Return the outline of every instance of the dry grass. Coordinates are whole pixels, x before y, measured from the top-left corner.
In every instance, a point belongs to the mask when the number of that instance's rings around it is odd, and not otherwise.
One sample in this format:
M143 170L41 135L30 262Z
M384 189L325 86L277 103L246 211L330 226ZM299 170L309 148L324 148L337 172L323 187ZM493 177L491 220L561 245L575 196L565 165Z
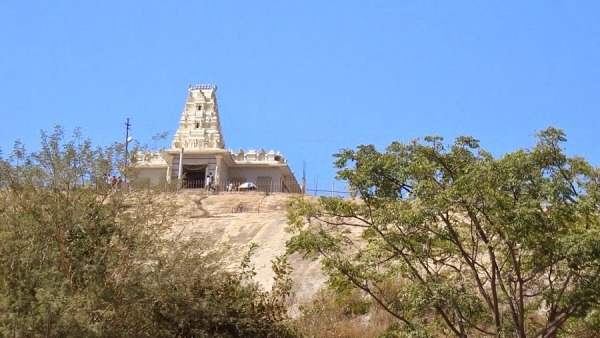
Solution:
M351 291L340 293L322 289L311 302L302 307L302 315L298 318L296 323L301 332L307 337L318 338L358 338L379 337L395 319L378 307L372 304L370 300L357 291Z

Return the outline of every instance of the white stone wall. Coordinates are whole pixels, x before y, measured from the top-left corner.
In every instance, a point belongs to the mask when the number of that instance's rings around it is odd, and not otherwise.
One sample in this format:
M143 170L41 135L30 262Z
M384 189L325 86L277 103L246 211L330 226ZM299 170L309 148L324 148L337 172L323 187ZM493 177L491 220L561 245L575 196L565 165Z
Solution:
M286 161L282 154L278 151L271 150L267 152L263 149L257 151L254 149L250 149L246 151L241 149L236 152L232 150L229 151L233 159L238 163L268 162L286 163Z
M158 167L160 168L140 168L136 170L137 178L137 179L142 180L148 180L153 184L155 184L166 179L166 168L162 168Z
M228 177L230 181L237 178L244 178L247 180L245 181L256 182L259 177L271 177L273 182L279 182L281 179L281 172L279 167L271 167L253 168L246 167L242 168L230 168Z

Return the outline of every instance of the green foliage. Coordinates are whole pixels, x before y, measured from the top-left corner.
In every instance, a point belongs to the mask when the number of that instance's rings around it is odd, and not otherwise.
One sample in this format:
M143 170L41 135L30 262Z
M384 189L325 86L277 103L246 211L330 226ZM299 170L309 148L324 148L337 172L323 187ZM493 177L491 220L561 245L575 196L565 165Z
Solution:
M72 139L68 140L59 126L50 134L42 133L41 150L29 153L18 141L9 158L0 158L0 337L235 337L244 336L267 337L290 337L294 334L286 326L286 315L281 304L289 292L284 261L280 262L277 276L281 281L273 293L264 292L243 273L229 271L224 268L226 252L201 239L182 240L173 233L173 224L178 208L171 195L148 187L141 189L127 168L120 168L130 184L119 189L107 183L106 179L119 165L123 150L121 145L96 149L76 131Z
M301 198L294 201L288 215L290 231L295 234L288 243L289 252L301 252L309 258L319 258L335 289L359 288L399 321L388 333L403 336L527 336L551 337L561 333L566 323L575 322L598 310L600 295L600 220L600 171L579 157L567 157L560 148L566 137L562 131L550 127L538 134L539 142L530 150L518 150L496 159L480 148L477 139L460 137L446 147L441 137L429 137L407 143L394 142L382 153L370 145L344 150L335 155L339 179L347 181L353 194L352 199L322 197L316 202Z
M163 269L154 272L154 282L149 291L154 295L145 315L153 327L152 336L157 337L295 337L294 332L287 326L287 314L283 301L290 293L280 293L281 288L275 286L273 293L262 291L251 279L254 274L249 262L252 252L251 248L242 263L240 274L222 270L222 252L213 252L208 256L203 252L194 252L194 248L207 245L203 242L193 241L185 244L185 251L179 248L168 256L162 264L175 268ZM276 272L276 278L286 278L280 273Z

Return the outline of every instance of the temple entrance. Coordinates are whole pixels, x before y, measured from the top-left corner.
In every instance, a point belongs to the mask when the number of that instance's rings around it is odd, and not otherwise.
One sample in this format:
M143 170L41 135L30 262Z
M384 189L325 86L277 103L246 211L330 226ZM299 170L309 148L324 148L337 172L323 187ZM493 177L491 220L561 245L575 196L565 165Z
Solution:
M183 165L183 177L182 188L203 188L204 186L206 174L206 165Z

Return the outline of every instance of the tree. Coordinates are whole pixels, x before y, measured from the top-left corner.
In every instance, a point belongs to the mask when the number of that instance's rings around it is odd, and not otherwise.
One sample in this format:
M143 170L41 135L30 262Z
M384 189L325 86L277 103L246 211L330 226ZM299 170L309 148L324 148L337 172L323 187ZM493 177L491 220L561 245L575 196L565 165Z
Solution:
M338 178L348 182L354 198L322 197L315 201L299 197L289 211L290 230L295 234L288 243L289 252L301 252L311 259L320 258L334 288L354 287L363 291L398 320L394 334L430 336L451 335L459 337L476 336L554 337L560 334L566 323L597 312L600 296L600 171L580 157L568 157L560 147L566 139L562 131L550 127L538 134L539 142L529 150L521 149L497 158L480 148L477 140L470 137L458 137L452 145L444 146L441 137L428 137L407 143L393 142L382 154L371 145L359 146L356 150L344 149L335 155Z
M288 337L294 335L285 325L285 314L281 312L280 301L286 294L272 295L261 290L245 273L224 270L226 253L200 237L185 241L172 232L178 206L172 194L152 189L121 189L108 183L107 179L121 163L123 147L117 144L106 148L94 148L77 130L70 140L59 126L50 134L42 133L41 150L29 153L18 141L9 158L0 158L0 337L234 337L249 332L261 337L275 336ZM121 171L135 187L135 178L121 166Z

